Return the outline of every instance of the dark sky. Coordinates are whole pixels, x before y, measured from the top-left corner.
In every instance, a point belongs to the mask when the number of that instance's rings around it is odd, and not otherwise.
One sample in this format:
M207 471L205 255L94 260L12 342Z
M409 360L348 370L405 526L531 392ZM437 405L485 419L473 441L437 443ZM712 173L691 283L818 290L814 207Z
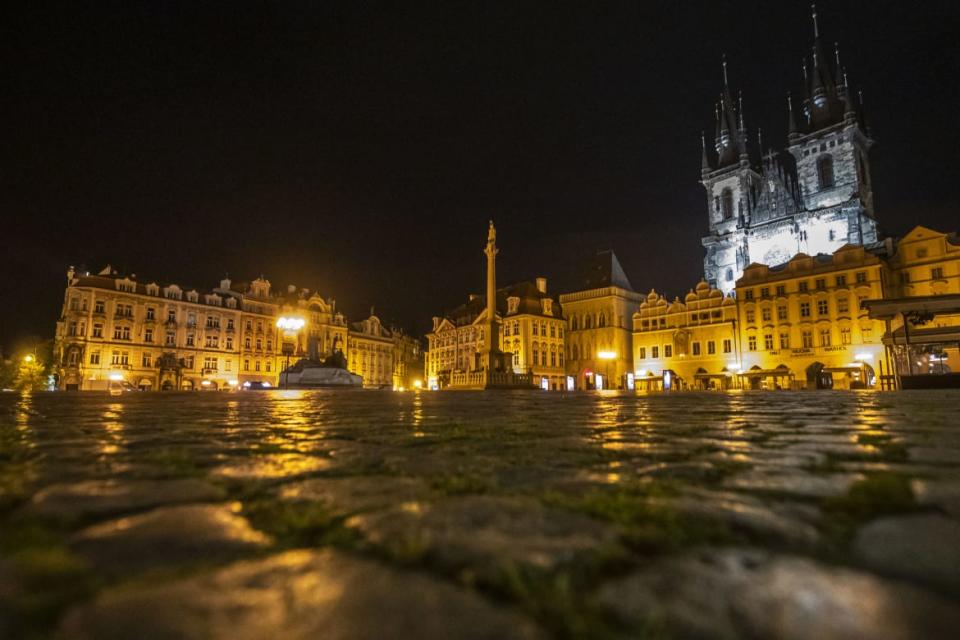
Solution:
M106 262L144 278L210 287L227 271L238 281L264 274L275 284L317 287L354 318L375 304L379 315L421 332L433 315L483 288L485 221L494 218L500 231L500 283L545 275L554 291L574 285L585 256L599 248L614 248L636 289L682 294L701 277L705 202L699 182L700 131L712 127L712 103L721 88L720 57L727 53L733 90L742 89L751 137L761 125L766 144L784 145L786 92L800 90L801 58L813 43L807 2L501 2L366 3L352 2L152 2L27 3L3 20L0 106L5 154L0 177L0 267L0 345L8 349L26 334L53 335L68 264L98 269ZM862 87L877 144L872 155L878 219L887 232L899 235L918 222L944 230L960 229L960 191L957 186L960 10L955 2L872 1L820 2L821 32L827 42L838 40L853 83Z

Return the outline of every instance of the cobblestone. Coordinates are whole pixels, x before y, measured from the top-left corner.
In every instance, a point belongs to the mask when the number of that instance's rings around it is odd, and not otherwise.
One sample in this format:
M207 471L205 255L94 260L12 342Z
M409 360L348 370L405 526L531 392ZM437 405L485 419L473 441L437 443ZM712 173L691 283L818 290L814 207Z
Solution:
M7 637L332 637L662 637L907 638L953 637L960 609L960 431L956 427L957 392L805 392L630 395L625 394L313 392L273 391L261 393L108 394L0 394L0 635Z

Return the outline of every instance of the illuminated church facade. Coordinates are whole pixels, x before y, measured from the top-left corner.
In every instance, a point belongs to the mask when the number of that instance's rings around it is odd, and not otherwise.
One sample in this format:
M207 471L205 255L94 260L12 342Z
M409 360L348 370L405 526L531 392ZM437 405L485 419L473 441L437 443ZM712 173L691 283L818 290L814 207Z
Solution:
M873 142L864 117L862 99L854 95L836 47L831 60L824 53L814 12L814 43L809 66L804 61L804 91L798 103L788 95L788 143L785 151L763 150L759 131L754 144L749 141L741 97L734 103L729 86L725 61L723 89L715 109L716 128L712 149L703 139L701 182L706 192L710 233L701 240L707 252L704 261L705 280L725 294L731 294L747 266L754 263L772 266L785 263L797 254L830 254L847 244L869 245L878 241L868 154Z

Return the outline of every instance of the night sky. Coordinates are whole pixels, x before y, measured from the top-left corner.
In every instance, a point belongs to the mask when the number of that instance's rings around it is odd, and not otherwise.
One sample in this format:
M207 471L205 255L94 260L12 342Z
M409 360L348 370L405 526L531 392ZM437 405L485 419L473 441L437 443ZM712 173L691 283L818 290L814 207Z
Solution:
M712 133L712 104L721 88L721 54L727 54L732 90L742 89L750 137L762 126L765 145L785 145L787 91L801 91L801 58L811 50L812 31L807 2L492 2L376 3L347 2L151 2L64 3L48 9L29 2L3 21L0 113L5 154L1 174L0 345L8 352L27 335L53 336L68 264L98 270L107 262L140 278L210 288L227 272L237 281L263 274L278 288L291 283L320 290L355 320L375 305L379 316L422 334L432 316L483 290L485 222L493 217L499 230L501 284L546 275L552 292L576 287L584 259L597 249L614 248L636 289L682 294L700 279L707 217L699 175L701 129ZM956 2L873 2L820 2L821 35L828 44L837 39L852 83L862 88L876 143L872 156L878 219L885 232L898 236L919 222L944 231L960 229L958 90L960 11Z

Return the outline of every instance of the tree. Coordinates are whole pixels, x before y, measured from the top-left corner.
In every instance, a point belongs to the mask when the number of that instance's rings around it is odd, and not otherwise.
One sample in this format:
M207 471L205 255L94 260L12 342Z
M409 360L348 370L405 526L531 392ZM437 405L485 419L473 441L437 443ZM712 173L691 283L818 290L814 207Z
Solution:
M48 383L45 365L39 359L32 355L21 358L13 381L13 387L18 390L23 391L35 391L44 390L48 387Z

